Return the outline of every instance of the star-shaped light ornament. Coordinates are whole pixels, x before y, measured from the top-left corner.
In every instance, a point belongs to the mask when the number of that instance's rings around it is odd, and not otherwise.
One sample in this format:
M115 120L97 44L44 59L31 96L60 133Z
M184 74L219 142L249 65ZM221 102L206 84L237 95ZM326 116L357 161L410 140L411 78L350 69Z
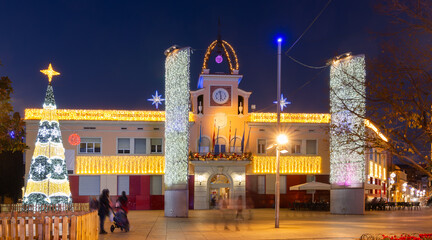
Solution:
M50 62L48 69L41 70L39 71L48 76L49 83L51 84L52 78L53 76L60 75L60 73L53 70L51 63Z
M40 164L35 167L35 171L39 174L40 174L45 171L45 167L44 167Z
M62 165L58 164L59 165L55 165L54 170L55 173L60 174L64 171L63 170Z
M291 104L291 102L287 101L287 98L285 98L284 99L283 94L281 94L280 103L281 112L282 110L283 112L283 108L288 106L287 105L287 104ZM276 104L277 104L277 101L272 102Z
M147 100L152 102L152 105L156 105L156 109L158 109L158 105L161 104L162 104L163 100L164 101L166 100L162 98L161 99L162 95L159 95L157 90L154 96L153 94L152 96L153 97Z

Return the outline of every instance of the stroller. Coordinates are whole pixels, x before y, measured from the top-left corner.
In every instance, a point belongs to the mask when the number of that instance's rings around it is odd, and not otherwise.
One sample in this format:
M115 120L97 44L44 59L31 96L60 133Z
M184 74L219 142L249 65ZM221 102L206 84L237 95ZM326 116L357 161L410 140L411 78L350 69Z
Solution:
M110 228L110 229L112 233L115 229L116 228L120 228L121 231L125 230L125 232L128 232L129 230L129 222L127 216L126 211L120 207L116 207L117 211L114 215L113 222L113 223Z

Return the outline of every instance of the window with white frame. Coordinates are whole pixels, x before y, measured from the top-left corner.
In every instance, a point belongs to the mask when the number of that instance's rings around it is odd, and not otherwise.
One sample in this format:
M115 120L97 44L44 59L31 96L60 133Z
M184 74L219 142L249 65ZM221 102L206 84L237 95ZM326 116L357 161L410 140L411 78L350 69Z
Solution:
M258 139L258 154L265 154L266 152L266 139Z
M301 152L301 142L303 141L299 140L293 140L291 143L291 153L294 154L300 154Z
M206 153L210 152L210 142L209 138L205 137L201 137L201 143L199 139L198 142L199 153Z
M134 141L134 154L146 154L146 139L144 138L135 138Z
M152 138L150 142L151 142L151 153L162 153L162 138Z
M265 194L265 177L267 176L263 175L259 175L261 176L258 176L258 192L256 193L261 194Z
M150 195L162 195L162 176L160 175L152 175L154 176L150 176Z
M79 147L79 153L82 154L88 153L93 154L100 154L101 152L101 138L81 138L81 141Z
M230 152L241 153L241 139L238 137L234 137L236 138L232 138L230 142Z
M315 140L306 140L306 154L317 154L317 141Z
M130 138L118 138L117 141L117 150L118 154L130 154Z

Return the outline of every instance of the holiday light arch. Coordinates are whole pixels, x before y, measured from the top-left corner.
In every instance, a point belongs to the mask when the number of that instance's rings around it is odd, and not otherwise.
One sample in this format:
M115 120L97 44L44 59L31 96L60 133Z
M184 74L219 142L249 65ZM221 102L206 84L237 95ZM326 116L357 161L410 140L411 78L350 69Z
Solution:
M234 71L238 71L239 69L238 59L235 51L231 45L227 42L224 40L220 40L223 51L224 56L228 59L228 62L231 74L235 74ZM204 70L209 68L208 67L207 63L209 59L211 54L214 50L218 44L218 40L214 40L209 46L205 54L202 70L202 73L204 73Z

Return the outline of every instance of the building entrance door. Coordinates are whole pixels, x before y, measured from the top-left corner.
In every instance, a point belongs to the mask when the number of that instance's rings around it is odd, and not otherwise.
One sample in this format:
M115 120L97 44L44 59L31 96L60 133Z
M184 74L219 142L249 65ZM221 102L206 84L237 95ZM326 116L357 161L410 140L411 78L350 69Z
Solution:
M225 175L221 174L217 174L212 177L210 181L209 188L209 192L210 196L209 197L210 201L209 203L210 209L217 207L219 201L225 198L228 199L230 198L230 182L228 178Z

